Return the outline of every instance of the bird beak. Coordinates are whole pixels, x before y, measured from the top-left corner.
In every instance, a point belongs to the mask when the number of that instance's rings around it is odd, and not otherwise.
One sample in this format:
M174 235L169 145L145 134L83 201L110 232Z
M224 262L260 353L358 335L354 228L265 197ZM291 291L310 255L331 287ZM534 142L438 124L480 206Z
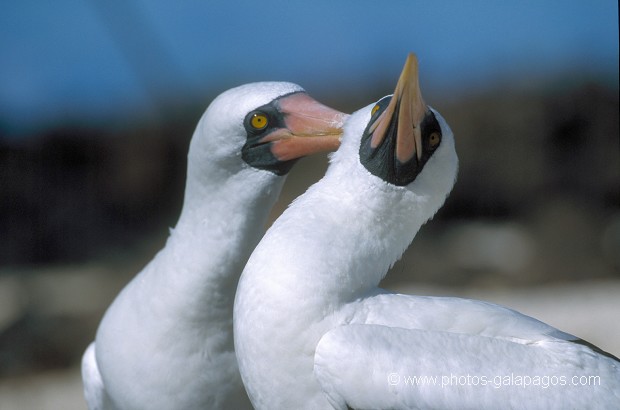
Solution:
M392 98L388 106L374 124L370 130L373 134L370 144L373 149L379 147L388 134L390 124L397 123L395 151L396 158L402 163L406 163L415 156L420 160L422 153L421 124L428 109L422 97L419 85L418 72L418 62L415 54L409 53Z
M271 142L271 153L280 161L288 161L319 152L334 151L339 147L343 124L348 115L321 104L304 92L300 92L287 95L278 100L279 111L283 114L285 127L278 129L264 137L260 142Z

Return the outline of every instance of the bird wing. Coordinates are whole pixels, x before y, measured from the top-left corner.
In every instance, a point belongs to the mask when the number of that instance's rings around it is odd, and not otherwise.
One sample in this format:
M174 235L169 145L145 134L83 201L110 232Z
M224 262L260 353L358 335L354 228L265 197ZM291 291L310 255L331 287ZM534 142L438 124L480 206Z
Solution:
M95 342L92 342L88 347L83 355L81 368L84 390L84 394L87 404L89 410L111 410L115 408L112 404L107 393L97 365L95 350Z
M586 346L559 339L549 339L531 343L523 343L487 336L431 330L411 329L369 324L350 324L337 327L324 334L317 346L314 358L314 375L332 405L336 408L368 409L373 408L408 409L425 408L468 409L525 408L532 409L587 408L596 403L596 408L615 408L620 401L620 362L596 353Z
M358 323L373 324L404 328L485 336L523 343L532 343L547 340L575 340L577 337L559 330L538 320L497 304L476 300L452 297L417 296L390 293L379 289L375 294L362 299L352 304L350 308L357 313L347 323Z

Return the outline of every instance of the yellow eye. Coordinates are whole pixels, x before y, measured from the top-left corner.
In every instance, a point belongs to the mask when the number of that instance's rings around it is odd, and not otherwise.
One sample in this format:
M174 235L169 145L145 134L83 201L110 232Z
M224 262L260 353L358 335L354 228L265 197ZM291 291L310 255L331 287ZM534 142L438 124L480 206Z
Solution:
M380 108L379 104L377 104L372 108L371 112L371 116L375 114L379 109Z
M268 124L268 120L266 116L264 114L256 113L251 118L250 123L253 128L260 130L264 129Z
M439 143L441 139L441 135L438 132L434 132L430 134L429 139L429 143L431 147L436 147Z

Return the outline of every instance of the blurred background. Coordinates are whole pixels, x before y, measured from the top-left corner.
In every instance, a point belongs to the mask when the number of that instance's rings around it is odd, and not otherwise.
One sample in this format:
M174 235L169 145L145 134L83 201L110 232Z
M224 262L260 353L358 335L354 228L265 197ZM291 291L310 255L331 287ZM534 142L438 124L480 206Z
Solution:
M168 2L160 0L59 0L53 3L25 0L0 5L0 341L0 409L84 409L78 365L83 350L92 339L101 316L116 294L161 248L181 209L188 144L198 119L214 96L227 89L251 81L284 80L298 83L321 102L348 113L391 93L409 51L418 54L424 99L445 116L455 133L461 168L455 189L438 215L420 231L409 250L386 277L383 286L402 292L473 297L505 304L590 341L620 356L620 171L617 1L608 0L495 2L491 1L336 1L290 2L284 1ZM325 171L326 157L302 159L291 173L272 219Z

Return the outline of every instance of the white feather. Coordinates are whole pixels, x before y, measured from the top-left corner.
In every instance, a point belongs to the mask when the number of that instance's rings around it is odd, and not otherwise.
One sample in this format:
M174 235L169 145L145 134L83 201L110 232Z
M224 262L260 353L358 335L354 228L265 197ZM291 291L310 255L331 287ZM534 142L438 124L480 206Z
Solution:
M416 179L406 187L391 185L371 174L361 165L358 154L361 135L368 122L373 104L349 116L340 149L334 154L325 177L294 202L270 228L248 261L239 283L234 308L235 345L242 377L252 403L258 409L309 409L446 408L588 408L594 404L601 409L617 406L620 390L620 372L617 362L586 347L568 341L575 337L515 311L488 303L464 299L427 297L393 294L376 287L393 262L398 260L421 226L441 207L455 180L458 165L453 136L444 119L434 110L443 132L442 142ZM478 373L490 376L503 375L511 371L518 373L576 376L599 375L604 387L589 389L584 387L547 389L457 387L443 390L433 387L391 386L388 379L391 372L404 376Z

